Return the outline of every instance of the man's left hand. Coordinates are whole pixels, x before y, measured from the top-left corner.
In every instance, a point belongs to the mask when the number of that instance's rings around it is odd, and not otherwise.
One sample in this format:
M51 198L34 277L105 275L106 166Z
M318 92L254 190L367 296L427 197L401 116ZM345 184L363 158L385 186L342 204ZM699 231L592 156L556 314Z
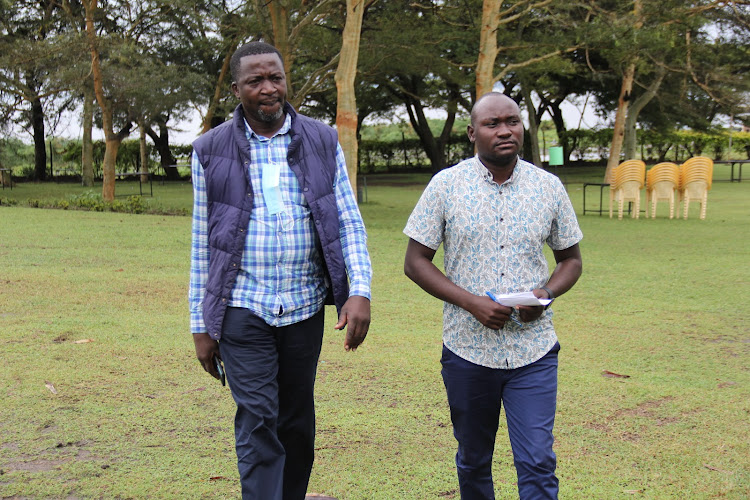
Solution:
M544 310L544 306L518 306L519 317L522 322L529 322L533 321L537 319L543 314Z
M544 306L518 306L518 310L520 318L522 322L528 322L533 321L537 319L543 314L544 310ZM547 294L544 290L537 288L531 292L538 298L547 298Z
M346 326L347 330L344 346L347 351L356 350L364 340L368 332L370 321L370 302L367 298L355 295L350 297L343 306L337 323L334 328L340 330Z

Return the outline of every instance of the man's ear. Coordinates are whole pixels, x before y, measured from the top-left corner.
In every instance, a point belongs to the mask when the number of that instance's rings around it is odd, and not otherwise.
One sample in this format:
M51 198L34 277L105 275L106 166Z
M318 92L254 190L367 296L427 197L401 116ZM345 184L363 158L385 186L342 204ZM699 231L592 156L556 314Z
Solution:
M467 125L467 135L471 143L474 143L475 141L474 134L474 130L472 126L471 125Z
M239 98L239 96L238 87L236 82L232 82L231 84L231 88L233 93L235 96L235 97Z

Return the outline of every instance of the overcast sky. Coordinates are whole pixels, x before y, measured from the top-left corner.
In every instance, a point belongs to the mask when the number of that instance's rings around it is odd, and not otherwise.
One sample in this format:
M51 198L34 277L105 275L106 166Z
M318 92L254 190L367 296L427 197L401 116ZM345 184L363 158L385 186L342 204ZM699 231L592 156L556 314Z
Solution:
M579 128L579 121L581 128L593 128L601 125L593 110L593 102L584 103L585 99L581 97L576 104L565 101L562 106L567 128L574 129ZM190 119L174 124L170 130L170 144L190 144L197 137L201 130L201 119L197 112L194 112ZM54 136L80 139L82 135L82 129L80 123L81 117L80 113L69 113L61 118L59 127ZM16 135L25 142L32 142L31 135L25 131L21 131ZM103 130L95 128L93 132L94 140L100 140L104 138ZM445 112L441 110L436 110L428 115L436 118L445 117ZM134 140L139 136L135 127L129 138ZM583 120L581 120L581 113L583 109ZM550 119L546 114L544 120ZM47 130L48 136L51 131ZM407 117L403 118L408 121Z

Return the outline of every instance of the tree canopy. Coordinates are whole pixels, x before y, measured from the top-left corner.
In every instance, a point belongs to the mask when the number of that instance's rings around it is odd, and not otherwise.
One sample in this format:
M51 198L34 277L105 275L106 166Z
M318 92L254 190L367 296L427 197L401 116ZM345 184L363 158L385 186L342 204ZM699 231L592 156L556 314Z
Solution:
M205 131L227 119L236 103L230 91L229 56L241 43L262 38L278 47L284 59L291 103L303 111L333 123L338 111L342 117L335 75L343 82L342 54L346 54L347 86L355 92L346 101L348 124L356 116L356 131L368 116L404 116L415 132L434 170L446 167L446 150L456 118L467 115L478 94L496 86L528 110L532 132L545 115L552 119L567 156L573 147L560 107L565 100L584 99L603 116L618 116L610 157L613 162L633 153L636 129L659 131L683 127L709 131L720 116L750 125L750 0L716 2L711 0L591 0L568 2L541 0L395 0L362 2L363 11L353 10L352 0L280 0L268 1L207 0L0 0L0 126L28 131L36 146L36 178L45 179L45 137L54 132L62 109L86 109L96 95L98 109L89 121L103 130L116 157L116 144L138 129L157 145L165 171L174 163L168 132L190 109L201 112ZM442 130L431 129L428 110L441 110L446 118ZM347 11L362 15L361 21L348 24ZM359 45L354 60L350 48L356 39ZM106 179L113 181L111 166L104 169ZM351 32L354 25L361 34L357 38Z

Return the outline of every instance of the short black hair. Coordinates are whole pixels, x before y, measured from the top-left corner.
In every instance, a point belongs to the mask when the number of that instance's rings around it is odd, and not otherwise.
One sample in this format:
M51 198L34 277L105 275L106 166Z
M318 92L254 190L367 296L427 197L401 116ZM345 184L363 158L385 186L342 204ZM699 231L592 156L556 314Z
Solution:
M278 49L268 43L257 41L253 41L240 46L233 54L230 61L230 71L233 82L237 81L241 61L242 57L255 55L275 53L279 58L283 67L283 58Z

